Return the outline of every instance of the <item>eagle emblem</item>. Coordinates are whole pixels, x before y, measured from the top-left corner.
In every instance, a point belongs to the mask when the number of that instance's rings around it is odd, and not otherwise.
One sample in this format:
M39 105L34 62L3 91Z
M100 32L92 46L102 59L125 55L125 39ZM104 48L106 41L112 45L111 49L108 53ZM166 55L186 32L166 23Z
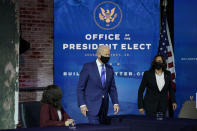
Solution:
M99 19L106 22L107 23L113 22L116 18L117 17L117 13L115 14L114 15L115 9L114 7L110 12L108 8L106 11L102 8L99 9L101 9L101 13L99 13Z

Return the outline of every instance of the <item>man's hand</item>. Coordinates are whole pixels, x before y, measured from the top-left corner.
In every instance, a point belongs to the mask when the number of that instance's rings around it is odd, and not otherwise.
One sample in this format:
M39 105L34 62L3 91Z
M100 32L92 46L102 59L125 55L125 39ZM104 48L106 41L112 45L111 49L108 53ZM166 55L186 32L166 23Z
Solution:
M86 113L88 110L86 105L80 107L82 115L83 114L86 118Z
M172 103L173 110L176 110L177 106L177 104L176 103Z
M142 108L140 108L139 111L141 114L144 114L144 109Z
M114 114L117 114L119 111L119 105L118 104L114 104L113 109L114 107Z

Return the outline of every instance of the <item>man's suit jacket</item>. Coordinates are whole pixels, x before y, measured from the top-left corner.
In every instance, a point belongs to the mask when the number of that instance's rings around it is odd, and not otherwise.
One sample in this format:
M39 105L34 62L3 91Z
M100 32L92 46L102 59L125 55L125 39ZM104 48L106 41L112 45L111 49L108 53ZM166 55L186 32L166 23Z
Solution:
M94 116L98 114L102 101L102 96L104 96L104 99L107 103L106 111L108 110L108 106L109 96L110 95L112 102L112 104L118 104L118 98L117 91L114 78L114 73L113 69L110 65L106 64L105 63L106 73L106 78L105 87L102 87L101 80L96 62L96 61L90 63L84 64L82 71L81 69L80 77L78 83L77 91L78 101L78 106L85 105L87 105L88 110L88 114Z
M143 76L138 92L138 108L144 108L146 112L151 113L156 113L159 105L160 112L161 111L166 112L168 105L168 93L169 91L169 95L172 102L176 102L174 92L171 86L171 73L168 71L164 71L164 74L165 84L162 90L160 92L157 85L155 73L155 71L146 71ZM146 87L146 93L145 95L143 100L143 93Z
M65 122L67 119L71 119L66 113L63 109L61 109L62 119L63 120L59 121L58 112L57 114L57 109L51 105L49 104L42 104L40 114L40 125L41 127L46 126L65 126Z

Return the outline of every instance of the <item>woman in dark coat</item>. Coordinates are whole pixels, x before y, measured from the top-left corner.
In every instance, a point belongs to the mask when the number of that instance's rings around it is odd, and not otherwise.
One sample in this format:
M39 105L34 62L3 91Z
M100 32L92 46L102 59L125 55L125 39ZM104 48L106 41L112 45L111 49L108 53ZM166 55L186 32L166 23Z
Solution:
M156 55L152 63L151 69L147 71L145 71L139 88L138 93L138 108L140 113L142 114L146 113L147 116L151 116L153 117L155 116L157 112L161 112L165 115L168 107L168 103L169 101L168 99L169 97L172 102L173 109L174 111L177 107L177 106L173 89L171 86L172 81L171 78L171 74L170 72L166 70L167 66L166 62L164 57L160 55ZM144 97L143 99L143 94L146 87L146 92Z

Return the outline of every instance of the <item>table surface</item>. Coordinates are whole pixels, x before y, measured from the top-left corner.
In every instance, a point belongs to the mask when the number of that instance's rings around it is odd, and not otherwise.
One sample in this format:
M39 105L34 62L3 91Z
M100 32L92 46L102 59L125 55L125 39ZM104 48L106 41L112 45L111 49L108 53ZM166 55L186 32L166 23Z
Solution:
M191 119L186 119L174 118L176 119L168 118L169 119L166 118L162 120L156 120L156 118L152 118L143 116L131 115L121 115L117 116L111 116L110 119L111 124L109 125L100 125L82 124L78 124L76 125L76 129L70 129L67 127L48 127L28 128L23 128L7 130L10 131L69 131L73 130L80 131L197 131L197 120Z
M195 119L176 118L165 118L162 120L157 120L156 118L152 118L143 116L131 115L123 115L119 116L112 116L111 119L111 125L123 125L128 126L130 127L130 131L167 131L188 131L192 130L197 131L197 120Z
M76 129L71 129L68 127L46 127L30 128L21 128L15 129L5 130L1 130L4 131L73 131L71 130L76 131L130 131L130 127L129 126L121 125L99 125L83 124L78 124L77 126L76 124Z

